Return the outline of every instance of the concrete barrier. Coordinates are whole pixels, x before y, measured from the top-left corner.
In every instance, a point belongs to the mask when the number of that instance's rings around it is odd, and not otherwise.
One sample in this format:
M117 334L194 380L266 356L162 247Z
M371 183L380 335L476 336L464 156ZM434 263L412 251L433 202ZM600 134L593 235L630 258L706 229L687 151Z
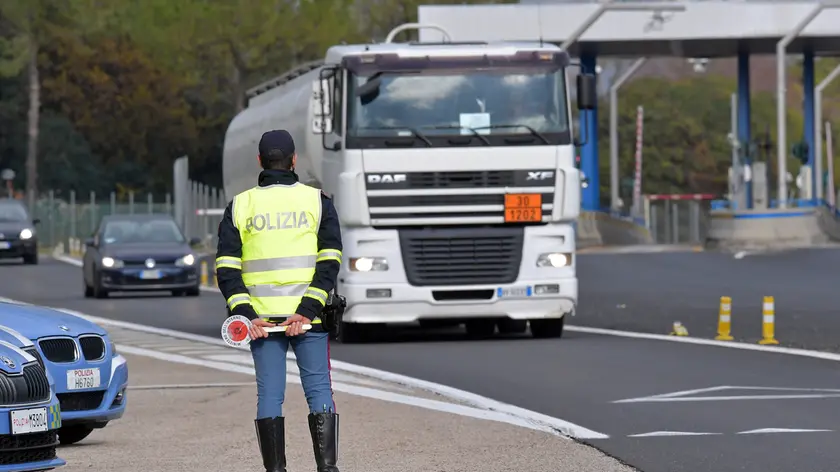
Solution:
M712 210L710 214L708 232L705 244L707 248L789 247L804 247L829 242L828 232L822 228L833 225L833 231L840 237L840 224L834 219L821 214L821 208L807 208L773 209L755 211Z
M648 244L652 244L653 240L648 229L630 220L621 218L603 212L582 212L577 222L576 240L578 249L601 246L618 246Z

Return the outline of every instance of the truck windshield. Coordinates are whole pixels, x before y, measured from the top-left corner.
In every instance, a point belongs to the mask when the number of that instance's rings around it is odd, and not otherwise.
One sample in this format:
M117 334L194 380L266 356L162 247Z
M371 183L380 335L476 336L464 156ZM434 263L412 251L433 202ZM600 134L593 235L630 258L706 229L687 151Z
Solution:
M453 137L470 141L474 145L570 144L571 140L568 118L564 69L527 68L515 69L505 68L463 71L431 70L427 71L391 73L386 72L368 77L350 75L348 92L347 123L348 147L377 147L377 141L387 144L382 138L405 137L414 138L418 146L451 146ZM369 80L375 80L379 85L361 94L356 91Z

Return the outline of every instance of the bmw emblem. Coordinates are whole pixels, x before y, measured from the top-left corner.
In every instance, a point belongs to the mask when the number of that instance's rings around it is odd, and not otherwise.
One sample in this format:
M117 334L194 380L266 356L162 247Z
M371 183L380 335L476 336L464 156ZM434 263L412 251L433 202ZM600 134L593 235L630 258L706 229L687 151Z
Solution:
M0 362L3 362L8 368L13 369L16 367L16 363L10 358L5 356L0 356Z
M154 267L155 265L155 260L150 258L145 260L145 266L150 269Z
M61 325L60 324L59 328L64 331L66 332L70 330L67 326Z

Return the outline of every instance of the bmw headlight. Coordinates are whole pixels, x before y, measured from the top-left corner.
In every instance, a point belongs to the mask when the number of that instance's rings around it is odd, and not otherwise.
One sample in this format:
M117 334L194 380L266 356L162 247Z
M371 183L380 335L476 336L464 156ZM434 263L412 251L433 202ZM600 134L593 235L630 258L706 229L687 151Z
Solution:
M546 253L539 256L536 263L537 267L547 267L558 268L568 266L570 266L572 262L572 255L568 253Z
M179 267L184 267L193 266L196 261L194 254L188 254L176 260L175 265Z
M384 271L388 270L388 264L386 258L370 257L350 258L350 270L353 271L363 272L376 271Z
M102 258L101 263L103 267L108 268L119 268L124 266L123 262L119 260L107 256Z
M21 231L19 236L21 240L26 240L30 239L34 236L34 232L30 229L26 228Z

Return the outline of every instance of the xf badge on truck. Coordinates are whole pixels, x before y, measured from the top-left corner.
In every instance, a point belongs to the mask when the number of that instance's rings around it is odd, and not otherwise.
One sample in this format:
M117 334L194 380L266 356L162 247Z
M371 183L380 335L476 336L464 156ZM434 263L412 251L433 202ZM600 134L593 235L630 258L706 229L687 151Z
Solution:
M367 174L367 183L372 184L378 184L401 183L406 182L406 174Z
M544 180L551 179L555 176L553 171L535 171L537 172L528 171L528 174L526 178L527 181L536 180Z

